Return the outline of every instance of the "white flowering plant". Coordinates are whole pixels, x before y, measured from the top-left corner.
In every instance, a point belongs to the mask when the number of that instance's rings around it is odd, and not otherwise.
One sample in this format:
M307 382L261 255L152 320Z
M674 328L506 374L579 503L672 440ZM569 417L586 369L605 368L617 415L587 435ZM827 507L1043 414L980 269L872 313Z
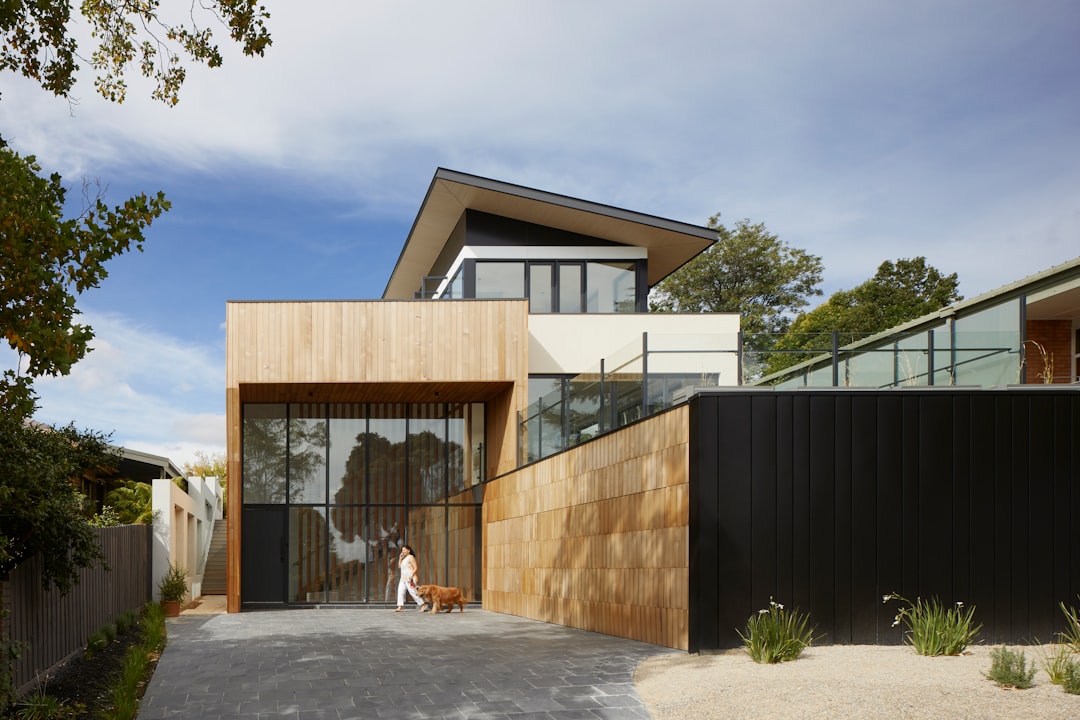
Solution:
M796 610L788 610L781 604L770 598L769 607L760 610L749 618L744 632L738 631L745 648L756 663L776 663L795 659L813 642L815 629L809 625L809 615Z
M963 602L956 602L952 608L945 608L936 597L927 601L919 597L913 602L895 592L883 596L883 602L898 601L904 604L895 617L893 626L905 625L904 641L912 646L917 653L924 656L959 655L975 640L983 625L974 623L975 607L965 608Z

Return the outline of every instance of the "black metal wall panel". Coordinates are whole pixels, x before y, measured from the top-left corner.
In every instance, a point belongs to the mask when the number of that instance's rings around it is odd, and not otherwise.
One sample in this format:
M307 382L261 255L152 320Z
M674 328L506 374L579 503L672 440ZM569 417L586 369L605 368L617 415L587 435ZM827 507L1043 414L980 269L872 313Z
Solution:
M735 646L746 619L773 599L808 611L826 643L895 643L901 641L901 629L891 627L897 604L882 605L882 596L890 592L975 606L986 643L1047 640L1064 627L1058 603L1077 604L1080 577L1080 391L1065 389L968 390L950 388L879 391L822 390L787 392L741 390L696 396L691 402L690 647L695 650Z

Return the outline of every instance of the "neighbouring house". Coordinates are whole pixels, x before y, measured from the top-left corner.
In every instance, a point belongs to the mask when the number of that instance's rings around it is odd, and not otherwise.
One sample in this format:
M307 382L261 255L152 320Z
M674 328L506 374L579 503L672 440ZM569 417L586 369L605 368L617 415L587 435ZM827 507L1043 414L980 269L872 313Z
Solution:
M965 388L784 390L743 386L739 318L733 314L649 314L647 290L717 240L709 229L440 168L435 174L381 300L227 303L228 548L227 610L292 606L384 606L394 601L397 548L406 542L416 549L424 582L458 586L485 608L692 651L737 645L735 629L773 596L809 610L830 642L898 642L891 608L882 608L881 595L894 592L977 601L992 638L1018 638L1053 629L1056 604L1080 591L1080 543L1068 524L1078 517L1080 395L1073 386L1003 390Z

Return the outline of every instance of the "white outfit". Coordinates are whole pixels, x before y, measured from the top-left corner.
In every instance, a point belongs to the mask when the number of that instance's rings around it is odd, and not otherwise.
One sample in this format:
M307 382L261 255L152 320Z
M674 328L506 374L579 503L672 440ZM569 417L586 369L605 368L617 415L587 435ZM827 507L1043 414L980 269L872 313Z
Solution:
M399 567L401 571L398 587L397 596L397 603L398 607L402 607L405 603L407 591L420 608L425 604L421 597L417 594L414 577L418 569L416 559L412 554L408 555L399 562Z

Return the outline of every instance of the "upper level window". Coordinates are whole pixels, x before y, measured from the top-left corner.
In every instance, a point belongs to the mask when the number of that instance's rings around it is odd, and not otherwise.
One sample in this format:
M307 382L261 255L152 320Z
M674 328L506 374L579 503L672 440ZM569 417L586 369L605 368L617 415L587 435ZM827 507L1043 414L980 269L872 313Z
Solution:
M513 299L526 297L525 288L525 264L521 262L476 262L475 298Z
M638 306L637 289L638 261L611 261L553 260L531 261L477 260L472 262L475 280L475 298L498 299L528 298L530 302L530 312L535 314L552 313L634 313ZM454 287L445 297L460 297ZM469 284L466 279L462 290L467 296ZM465 273L470 272L465 264Z
M635 265L629 262L588 262L587 267L587 286L588 290L587 313L634 313L636 308Z

